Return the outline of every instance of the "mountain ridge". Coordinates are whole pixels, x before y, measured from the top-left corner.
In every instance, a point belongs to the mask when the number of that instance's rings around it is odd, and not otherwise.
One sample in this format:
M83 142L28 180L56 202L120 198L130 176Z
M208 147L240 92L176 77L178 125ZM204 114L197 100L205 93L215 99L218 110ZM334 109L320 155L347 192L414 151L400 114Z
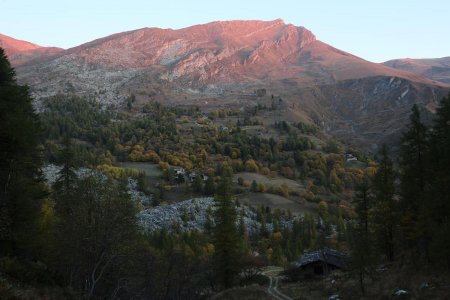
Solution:
M431 58L413 59L411 58L395 59L384 62L384 65L397 69L402 70L408 71L433 80L445 83L446 84L450 84L450 56L446 57L438 58Z
M0 33L0 45L4 50L10 61L13 65L17 65L22 64L37 58L49 57L63 51L64 49L56 47L46 47L42 46L26 41L17 39Z
M178 80L184 84L198 87L203 85L247 81L251 82L270 81L295 78L299 85L327 84L343 80L382 75L406 78L413 81L425 81L429 84L442 85L446 84L422 78L416 74L390 68L380 64L372 63L320 41L306 28L284 23L281 19L271 21L220 21L178 29L143 28L109 35L60 52L52 57L59 64L73 64L83 69L106 69L116 71L133 71L152 68L159 73L159 78L168 81Z
M140 105L157 100L169 105L196 104L202 99L203 105L212 106L235 105L239 106L258 105L246 96L258 89L264 89L283 98L290 108L280 113L290 115L289 110L296 110L294 114L309 115L310 119L323 124L323 128L331 133L358 136L366 145L379 144L383 132L397 132L402 124L403 115L415 103L421 103L425 109L432 111L442 96L450 90L449 84L424 77L418 74L367 61L354 55L333 47L317 39L313 33L304 27L285 23L279 19L272 21L220 21L178 29L143 28L109 35L57 53L53 55L27 61L16 66L19 80L30 85L34 96L38 99L62 92L83 95L94 95L99 101L124 107L127 97L133 94ZM371 121L360 121L360 114L377 116L376 125L380 134L366 133L375 124ZM355 127L355 121L364 125ZM390 130L387 124L396 128ZM387 115L381 111L391 111ZM329 123L324 117L334 121Z

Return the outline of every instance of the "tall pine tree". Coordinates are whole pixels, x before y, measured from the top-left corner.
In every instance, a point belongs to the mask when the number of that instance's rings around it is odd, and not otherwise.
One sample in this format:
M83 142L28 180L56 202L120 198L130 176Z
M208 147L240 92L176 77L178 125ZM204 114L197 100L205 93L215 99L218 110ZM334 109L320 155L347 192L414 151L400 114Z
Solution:
M435 200L433 204L434 216L439 224L449 217L450 207L450 126L450 95L443 98L437 111L431 136L431 142L432 146L430 159L432 164L434 193L433 197Z
M0 250L1 254L15 254L31 248L31 243L36 235L37 221L41 206L44 193L40 169L41 165L41 158L37 149L40 136L40 127L38 118L32 106L32 101L27 87L17 84L14 71L9 62L3 50L0 47Z
M383 145L379 153L381 157L379 161L378 169L373 179L373 190L375 197L375 201L372 214L375 228L376 241L380 249L386 256L389 261L394 261L394 236L397 216L396 215L396 206L394 200L395 187L394 184L395 178L392 161L388 154L387 146Z
M236 224L236 208L232 198L231 185L231 181L228 177L224 177L219 185L215 199L215 226L213 229L213 243L215 248L214 257L214 270L218 281L224 288L228 288L232 286L235 277L239 271L239 262L241 257L240 248L241 239L239 236Z
M366 177L357 185L353 201L357 216L354 223L351 224L351 228L352 263L358 274L362 294L365 295L365 288L364 279L374 262L374 256L372 234L372 229L369 222L369 213L372 207L373 201L370 189L369 181Z
M447 96L443 98L437 111L431 135L431 153L430 157L432 173L432 182L430 202L435 229L433 233L433 253L439 261L445 261L449 270L450 268L450 253L448 250L450 247L450 95Z
M427 245L428 236L428 232L427 228L430 223L429 212L429 207L427 201L427 190L429 174L427 166L428 166L429 143L427 128L422 122L420 112L418 107L414 104L412 111L407 131L403 133L401 143L399 162L400 174L400 190L401 202L400 202L402 235L406 241L406 247L419 249L419 244ZM426 246L424 252L428 252Z

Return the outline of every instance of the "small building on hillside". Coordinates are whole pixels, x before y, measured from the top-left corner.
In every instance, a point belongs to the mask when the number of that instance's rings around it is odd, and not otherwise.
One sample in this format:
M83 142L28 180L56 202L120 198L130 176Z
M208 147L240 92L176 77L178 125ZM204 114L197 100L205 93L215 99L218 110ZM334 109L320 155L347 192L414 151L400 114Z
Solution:
M185 176L186 172L184 168L180 167L173 167L174 170L177 176L182 175L180 176Z
M308 253L304 254L301 258L291 263L291 268L285 271L285 275L292 280L307 279L326 274L333 270L340 269L340 270L345 269L347 260L347 256L339 251L328 248L323 248L323 249Z

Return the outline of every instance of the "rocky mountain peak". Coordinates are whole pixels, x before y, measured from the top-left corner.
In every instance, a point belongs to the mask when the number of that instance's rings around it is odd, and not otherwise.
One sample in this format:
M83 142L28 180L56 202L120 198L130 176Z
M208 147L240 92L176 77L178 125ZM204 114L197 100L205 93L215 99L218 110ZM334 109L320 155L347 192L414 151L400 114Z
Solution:
M157 68L161 78L170 81L180 78L194 84L201 84L233 81L237 79L258 77L262 73L267 72L269 66L278 69L283 68L287 64L294 67L299 60L299 55L305 47L316 42L316 38L310 31L303 27L297 27L291 24L285 24L283 20L279 19L271 21L219 21L201 25L197 25L177 30L154 28L144 28L115 34L92 41L70 49L55 57L54 63L59 67L66 66L77 66L84 70L103 68L110 70L121 71L140 70L152 68Z

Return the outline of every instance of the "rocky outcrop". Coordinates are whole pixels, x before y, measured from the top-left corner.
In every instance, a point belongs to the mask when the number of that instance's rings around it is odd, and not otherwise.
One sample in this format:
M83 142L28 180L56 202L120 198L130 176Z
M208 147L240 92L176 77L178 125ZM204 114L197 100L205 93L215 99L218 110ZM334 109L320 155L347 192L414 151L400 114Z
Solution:
M208 218L213 222L213 213L208 217L208 210L214 212L214 199L210 197L204 198L196 198L187 200L173 204L160 206L148 209L143 211L138 214L139 223L144 230L150 232L162 229L165 229L169 231L176 230L186 231L194 229L199 230L204 230L207 222ZM248 206L241 206L237 208L237 216L243 216L243 220L246 228L250 233L256 233L260 232L262 224L256 220L256 212ZM283 218L280 221L280 227L291 227L294 220L301 216L295 216L291 219ZM268 223L265 225L268 232L273 232L273 223ZM236 225L240 225L238 219Z
M150 207L142 211L137 214L138 222L144 232L151 232L163 229L170 231L174 230L178 231L199 230L204 230L209 217L213 225L214 198L210 197L198 198L191 199L171 204L162 205L151 208L152 197L146 195L138 190L136 179L128 178L127 193L134 203L140 202L144 207ZM255 210L246 205L242 205L236 209L237 216L243 216L244 227L251 233L257 233L261 231L262 224L256 220L256 214ZM47 182L51 187L57 180L62 167L56 165L50 164L45 166L42 171ZM294 221L302 216L296 215L289 219L286 215L282 215L279 224L280 227L291 227ZM81 177L88 176L99 171L86 168L81 168L76 170L77 177ZM273 232L273 223L268 223L264 225L268 232ZM236 225L239 225L240 220L238 219Z

